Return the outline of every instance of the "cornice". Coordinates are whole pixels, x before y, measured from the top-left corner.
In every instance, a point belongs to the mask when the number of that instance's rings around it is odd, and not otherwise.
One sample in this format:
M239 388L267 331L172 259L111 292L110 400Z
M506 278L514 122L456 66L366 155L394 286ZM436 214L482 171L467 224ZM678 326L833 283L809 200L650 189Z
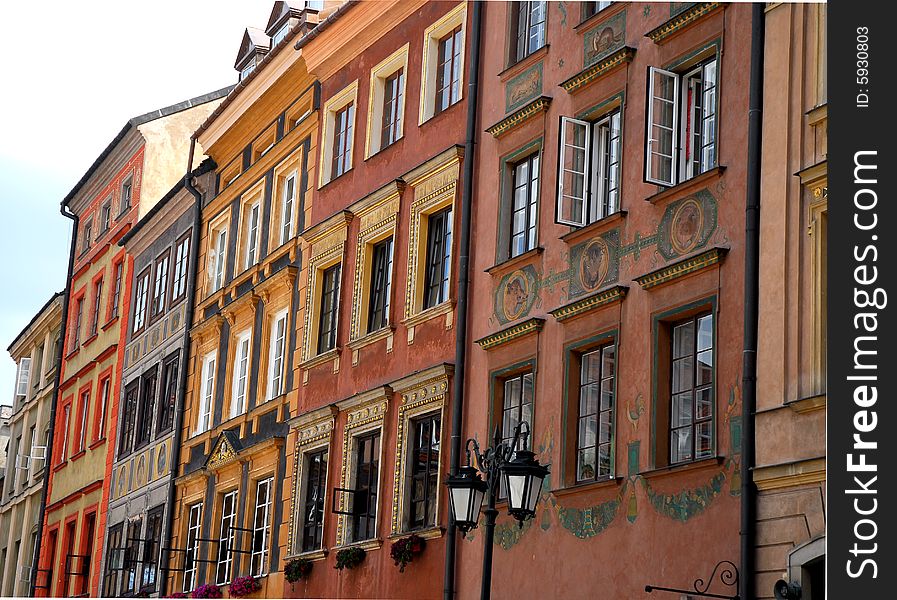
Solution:
M634 279L643 289L648 290L678 279L711 266L721 263L728 252L727 248L718 247L678 261L636 278Z
M694 6L671 18L658 27L648 32L645 36L652 40L655 44L659 44L665 41L671 36L678 32L709 13L722 6L722 3L716 2L706 2L704 3L699 3Z
M621 301L626 295L629 287L618 285L611 288L604 290L567 304L548 312L560 322L576 317L593 310L617 301Z
M559 84L566 92L571 93L576 92L597 80L620 65L630 63L634 57L636 49L629 47L624 47L615 52Z
M551 102L551 97L545 96L541 96L486 129L486 132L498 139L512 129L540 114L547 110Z
M545 319L534 317L518 324L516 324L484 337L475 341L479 346L485 350L489 350L517 339L542 330L544 326Z

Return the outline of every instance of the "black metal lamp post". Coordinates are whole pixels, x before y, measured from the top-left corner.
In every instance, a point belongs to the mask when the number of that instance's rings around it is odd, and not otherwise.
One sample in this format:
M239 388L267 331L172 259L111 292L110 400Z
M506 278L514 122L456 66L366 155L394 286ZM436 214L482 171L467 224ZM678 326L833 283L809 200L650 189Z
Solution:
M526 442L530 432L529 425L524 421L516 426L511 444L502 441L497 427L494 434L493 445L482 453L476 440L468 439L466 445L468 464L460 469L457 475L448 477L446 484L449 489L451 516L457 528L463 533L477 527L478 517L485 495L488 499L485 514L485 532L481 600L489 600L491 592L492 558L495 525L498 512L496 508L497 485L500 478L504 479L508 495L508 512L517 519L521 527L524 521L534 516L544 479L549 473L549 469L538 462L533 452L527 449ZM471 451L476 460L477 468L471 464ZM520 449L515 452L518 442L522 442ZM480 476L481 471L486 476L485 482ZM527 431L522 431L524 425Z

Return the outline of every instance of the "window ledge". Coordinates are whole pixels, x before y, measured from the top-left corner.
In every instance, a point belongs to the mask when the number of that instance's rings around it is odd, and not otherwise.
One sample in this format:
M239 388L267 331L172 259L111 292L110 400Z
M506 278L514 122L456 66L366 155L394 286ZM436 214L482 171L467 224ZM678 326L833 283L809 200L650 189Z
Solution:
M484 270L484 272L494 276L496 275L503 274L528 261L533 257L541 255L544 251L543 246L536 246L528 251L498 263Z
M63 469L67 466L67 461L63 461L63 462L57 464L53 466L51 470L55 473L58 472Z
M821 410L825 410L827 402L827 394L823 394L786 402L785 405L798 414L805 414Z
M577 227L559 238L568 245L574 245L582 240L586 238L592 237L593 234L605 232L613 226L625 220L627 216L627 211L619 210L611 214L586 225L581 227Z
M97 338L98 337L98 333L93 333L92 335L87 338L82 342L82 346L86 347L93 343Z
M395 147L400 141L404 139L404 130L403 133L391 143L385 146L379 148L375 151L368 155L364 158L364 162L366 162L377 157L391 148Z
M711 180L722 176L726 169L726 165L719 165L705 172L667 188L648 197L645 200L655 205L673 196L678 196L694 188Z
M83 449L78 452L70 457L69 456L69 461L74 462L83 457L86 455L86 451L87 450Z
M354 168L354 165L336 177L332 177L317 188L318 190L322 190L326 188L335 182L343 178L348 174L352 172ZM355 158L354 155L354 147L353 150L353 163Z
M334 550L339 550L351 548L361 548L367 551L379 550L383 544L383 540L379 538L372 539L349 543L335 547Z
M549 491L554 496L560 497L602 489L621 485L625 478L617 476L618 477L611 477L596 481L578 483Z
M319 354L305 360L298 365L300 369L310 369L319 365L338 358L341 352L341 346L337 345L335 348Z
M443 536L445 532L445 528L438 526L421 529L399 532L389 535L387 539L393 541L415 535L425 540L437 539Z
M88 447L88 449L93 450L102 445L106 442L106 440L105 436L104 436L93 441Z
M395 325L388 325L351 341L348 345L351 350L358 350L395 334Z
M448 300L444 302L417 313L403 320L401 323L407 327L413 327L427 321L442 315L453 312L455 304L453 300Z
M324 559L329 555L329 551L326 547L320 549L290 554L284 558L287 561L298 559L305 559L311 561L319 561Z
M497 74L503 84L515 75L521 72L530 66L534 64L547 55L551 44L546 43L540 48L534 51L530 54L510 64L502 71Z
M724 456L714 456L709 458L694 460L696 461L685 462L640 472L639 475L647 479L653 479L662 478L669 475L673 475L687 471L698 470L721 465L724 461Z
M114 317L110 319L100 327L104 332L119 320L119 316L114 316Z
M72 350L67 354L65 356L65 360L69 360L71 359L79 353L80 349L80 343L79 346Z

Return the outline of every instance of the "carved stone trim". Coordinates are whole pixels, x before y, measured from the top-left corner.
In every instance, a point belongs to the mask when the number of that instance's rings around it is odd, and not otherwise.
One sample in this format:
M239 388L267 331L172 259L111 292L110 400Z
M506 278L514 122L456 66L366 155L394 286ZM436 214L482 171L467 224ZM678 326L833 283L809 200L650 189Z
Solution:
M544 325L545 320L541 318L535 317L527 320L521 323L516 324L484 337L475 342L486 351L532 333L541 331Z
M498 138L517 126L546 111L551 103L551 97L541 96L516 111L493 125L487 128L486 132Z
M566 92L571 93L576 92L597 80L618 66L631 62L633 60L636 49L629 47L624 47L613 53L591 66L583 70L572 77L559 84Z
M623 299L628 291L628 287L619 285L593 294L555 309L549 312L557 321L561 322L581 315L598 308Z
M658 27L648 32L646 36L657 44L661 43L674 34L722 5L722 3L716 2L707 2L705 3L699 3L692 7L673 17Z
M714 248L694 256L686 258L634 279L643 289L648 290L675 280L708 267L722 262L728 250L727 248Z

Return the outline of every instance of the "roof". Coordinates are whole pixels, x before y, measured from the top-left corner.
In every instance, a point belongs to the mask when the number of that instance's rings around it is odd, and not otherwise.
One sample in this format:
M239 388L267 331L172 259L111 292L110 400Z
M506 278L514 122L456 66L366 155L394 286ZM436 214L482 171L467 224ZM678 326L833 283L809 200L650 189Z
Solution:
M181 178L133 227L118 241L118 246L122 247L140 231L184 186L185 178ZM197 177L210 171L217 167L216 163L211 158L207 158L201 162L199 166L190 173L190 177Z
M252 72L235 85L227 96L214 110L193 134L194 139L205 131L223 112L261 71L263 66L275 56L292 41L305 24L303 19L293 27L284 39L280 42L260 61ZM318 24L295 43L294 48L298 50L309 41L318 35L322 30L327 28L351 7L361 0L348 0L340 6L329 16Z
M11 353L13 348L28 332L32 326L41 316L55 300L63 295L64 291L60 291L53 294L50 298L33 317L25 327L21 331L10 344L6 350Z
M271 39L263 30L253 27L247 27L244 32L240 47L234 67L238 70L248 55L265 54L270 50L271 44Z
M290 17L301 17L303 11L307 8L310 10L317 10L306 6L305 0L278 0L274 5L265 30L267 34L273 36L274 30Z
M174 114L227 96L235 86L231 85L224 88L134 117L128 120L121 130L106 147L62 201L61 205L66 208L74 197L78 193L130 130L148 122Z

